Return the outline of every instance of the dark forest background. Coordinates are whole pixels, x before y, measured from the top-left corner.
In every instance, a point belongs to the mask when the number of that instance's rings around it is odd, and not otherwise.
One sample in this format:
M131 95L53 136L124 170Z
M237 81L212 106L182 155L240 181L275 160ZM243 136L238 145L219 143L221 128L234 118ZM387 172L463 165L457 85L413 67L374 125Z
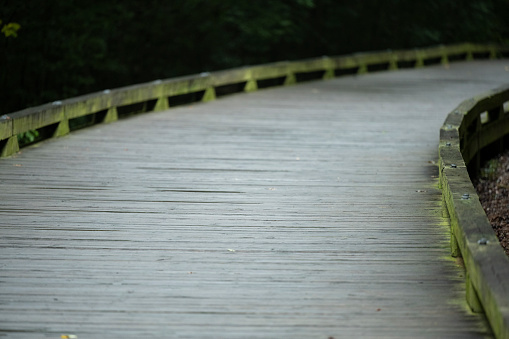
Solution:
M0 114L39 104L108 88L113 88L158 79L240 66L326 55L337 55L360 51L408 48L460 42L484 42L509 43L509 0L503 0L260 0L125 0L119 1L89 0L5 0L0 5L0 19L4 23L15 22L21 25L16 37L0 35Z

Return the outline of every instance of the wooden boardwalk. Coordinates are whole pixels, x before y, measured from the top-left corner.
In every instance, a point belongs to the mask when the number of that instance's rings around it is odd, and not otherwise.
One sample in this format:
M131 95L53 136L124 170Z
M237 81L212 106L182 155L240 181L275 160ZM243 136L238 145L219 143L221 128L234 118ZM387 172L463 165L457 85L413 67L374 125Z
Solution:
M15 157L0 160L0 338L59 338L65 334L86 338L483 338L491 335L483 316L469 312L464 299L464 272L459 262L449 256L449 233L447 221L443 219L436 164L439 129L449 111L465 98L509 82L509 60L455 63L451 65L347 77L230 96L205 104L196 104L89 128L27 149Z

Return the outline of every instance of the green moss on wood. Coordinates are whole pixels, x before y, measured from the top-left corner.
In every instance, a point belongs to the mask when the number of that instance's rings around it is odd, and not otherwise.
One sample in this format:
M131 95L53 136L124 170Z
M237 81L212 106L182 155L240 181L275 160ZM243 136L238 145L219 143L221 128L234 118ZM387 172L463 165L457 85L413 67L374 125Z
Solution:
M256 80L252 79L248 81L247 81L245 86L244 89L245 92L252 92L257 90L258 88Z
M64 136L70 133L70 131L69 124L67 119L64 119L58 123L57 127L54 133L53 132L53 137L59 137Z
M11 137L6 140L4 146L0 150L0 157L7 157L17 153L19 151L19 147L17 135Z
M481 303L473 285L470 279L470 275L467 271L466 278L466 297L467 303L472 311L472 312L477 313L483 313L484 311Z
M357 74L359 74L359 75L368 73L368 69L366 64L361 64L358 69Z
M297 83L296 78L294 73L289 73L291 74L287 74L284 84L285 86L292 85Z
M109 108L103 120L103 123L110 123L118 120L118 113L116 107L113 107Z
M160 97L159 99L158 97L156 104L154 108L154 111L163 111L168 109L169 107L168 98L166 97Z
M202 99L203 102L206 102L211 101L216 99L216 96L215 91L213 87L210 87L206 89L204 95Z
M322 80L326 80L331 79L335 77L334 69L329 69L331 68L327 69L326 69L324 74L322 78L324 79Z
M21 114L17 115L15 112L12 116L13 122L13 136L31 130L36 130L41 128L47 126L58 123L65 119L64 111L64 107L58 106L60 107L52 107L44 109L36 110L35 109L26 111L26 114Z
M12 120L10 117L6 116L2 116L1 118L0 116L0 140L3 140L8 138L12 136Z

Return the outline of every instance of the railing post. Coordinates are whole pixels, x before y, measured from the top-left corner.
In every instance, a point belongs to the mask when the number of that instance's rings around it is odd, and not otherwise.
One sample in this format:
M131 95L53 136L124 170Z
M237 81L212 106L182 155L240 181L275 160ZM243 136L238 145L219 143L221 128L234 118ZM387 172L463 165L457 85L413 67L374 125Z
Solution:
M169 107L168 98L164 96L158 98L155 106L154 107L154 111L163 111L168 109Z
M208 87L205 91L204 95L202 99L203 102L206 102L211 101L216 99L216 96L214 87Z
M422 53L418 51L416 51L416 61L414 67L416 68L420 68L424 67L424 58Z
M467 303L471 309L473 313L482 313L484 312L483 308L473 284L472 284L470 276L468 272L466 272L466 297Z
M333 79L335 77L335 73L333 68L329 68L327 69L326 69L324 74L322 78L324 80Z
M323 80L326 80L331 79L335 77L334 65L332 61L329 57L325 56L322 57L323 68L325 71L322 77Z
M397 55L393 54L391 57L389 64L388 70L397 70L398 68L398 59Z
M368 73L368 69L366 64L365 63L361 63L363 64L360 64L358 70L357 69L357 74L361 75L364 74Z
M286 77L284 82L284 86L286 86L296 84L296 78L294 73L288 73Z
M59 137L64 136L70 133L70 131L68 119L62 119L58 124L53 134L53 137Z
M443 54L441 58L441 64L444 66L448 65L449 63L448 55L447 54Z
M256 80L252 79L249 79L246 83L244 87L244 92L249 92L256 91L258 88Z
M118 113L116 107L110 107L107 112L102 122L104 123L108 123L113 122L118 120Z
M493 47L491 47L490 50L490 54L489 58L492 59L496 59L498 57L497 48Z
M5 144L1 150L0 157L7 157L17 153L19 151L19 147L17 135L9 137L5 142Z
M458 242L451 227L450 238L450 243L451 257L452 257L456 258L461 257L461 253Z
M504 114L504 108L502 104L501 106L500 106L488 111L488 119L489 123L494 123L499 120L503 118ZM504 138L500 138L498 142L498 152L501 153L505 150L504 143Z
M449 226L450 232L450 245L451 257L458 258L456 257L461 257L461 254L458 242L454 233L453 226L451 223L450 213L449 212L446 200L443 194L442 195L442 216L447 222Z
M466 55L466 61L473 61L474 59L474 57L473 52L471 47L470 47L467 52Z

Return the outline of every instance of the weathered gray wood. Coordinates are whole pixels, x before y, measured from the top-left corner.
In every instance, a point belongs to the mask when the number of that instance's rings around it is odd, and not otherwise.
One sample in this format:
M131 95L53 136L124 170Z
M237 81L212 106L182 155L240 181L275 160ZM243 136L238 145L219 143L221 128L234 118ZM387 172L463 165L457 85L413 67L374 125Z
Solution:
M436 162L438 132L446 113L464 99L508 81L503 70L508 61L454 63L448 68L436 67L343 78L232 96L205 104L196 104L86 129L23 151L20 155L0 161L0 334L8 338L52 338L74 333L80 338L121 337L300 338L425 338L478 338L490 335L483 315L471 314L465 302L465 278L462 266L449 255L449 225L443 217Z
M452 250L461 252L467 271L467 301L472 310L476 312L484 311L497 338L509 338L509 260L500 244L480 203L475 189L471 183L467 167L473 166L476 171L480 168L480 158L484 147L509 135L509 114L503 110L504 103L509 101L509 84L469 99L460 104L457 109L450 113L442 130L458 131L458 133L441 133L439 152L440 183L442 188L442 193L451 221L451 226L457 249ZM483 123L481 116L486 111L488 119Z

